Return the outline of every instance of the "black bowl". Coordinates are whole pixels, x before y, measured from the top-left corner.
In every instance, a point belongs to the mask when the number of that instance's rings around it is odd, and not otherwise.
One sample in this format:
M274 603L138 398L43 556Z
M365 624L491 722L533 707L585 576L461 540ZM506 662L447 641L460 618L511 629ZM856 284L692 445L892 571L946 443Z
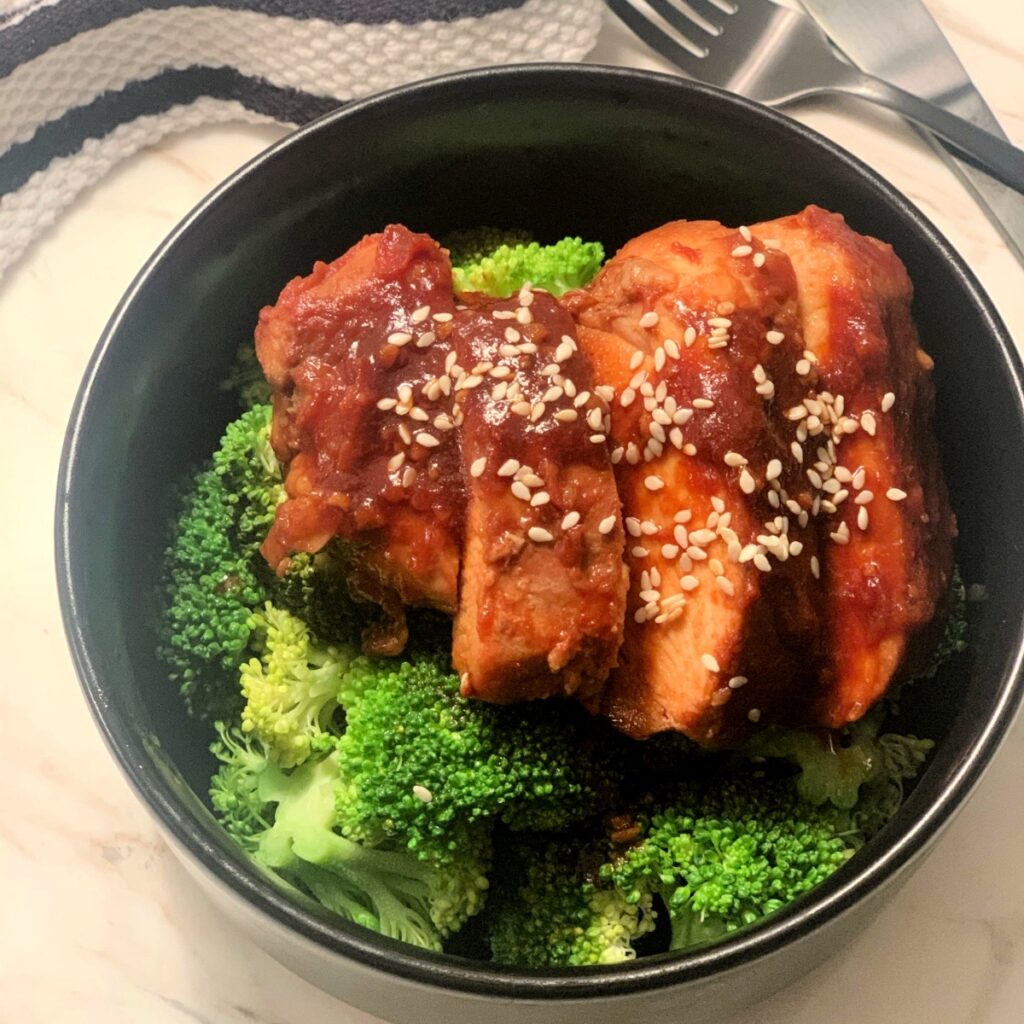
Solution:
M1005 329L968 268L920 213L868 168L822 137L779 114L705 86L654 74L591 67L531 66L470 72L400 89L327 115L256 158L198 206L143 268L107 326L85 375L68 428L57 498L58 576L66 630L87 698L114 755L171 843L206 889L269 950L301 974L359 1006L391 1019L420 1023L470 1014L494 1021L561 1021L580 1011L588 1021L653 1019L671 1007L674 1020L710 1018L779 987L823 959L867 920L963 803L995 751L1019 703L1024 562L1016 532L1024 505L1024 434L1020 363ZM612 967L538 973L508 970L399 945L292 899L248 861L218 828L203 799L210 770L209 735L188 718L154 655L155 591L170 484L211 449L232 412L222 382L238 344L251 336L257 312L292 277L391 221L434 233L477 224L523 225L548 240L570 233L603 240L610 250L635 234L673 218L712 218L739 225L794 212L811 202L843 212L854 228L892 242L916 285L915 313L925 347L935 356L942 457L961 525L957 556L967 581L984 584L988 599L974 607L971 652L937 680L910 690L904 702L904 727L939 740L926 772L892 823L827 883L768 921L711 948Z

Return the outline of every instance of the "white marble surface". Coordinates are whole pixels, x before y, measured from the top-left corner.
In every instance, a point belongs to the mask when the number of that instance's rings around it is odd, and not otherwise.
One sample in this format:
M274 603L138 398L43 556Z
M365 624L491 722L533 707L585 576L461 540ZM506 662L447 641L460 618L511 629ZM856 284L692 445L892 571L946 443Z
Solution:
M0 435L5 438L0 526L9 543L0 580L0 641L6 654L5 680L0 689L0 992L0 1023L81 1022L180 1024L185 1021L293 1024L372 1024L372 1019L323 994L272 961L213 912L157 837L148 817L116 770L87 714L63 639L53 582L51 508L62 433L79 377L104 322L137 268L182 215L225 175L282 133L272 128L222 127L191 132L138 155L85 194L0 285ZM1024 1018L1024 728L1018 723L971 802L924 865L866 933L817 972L742 1017L758 1024L898 1021L902 1024L1014 1024ZM797 116L860 155L914 199L969 260L1016 337L1024 343L1024 274L955 178L916 136L890 117L850 106L802 108ZM1024 144L1024 13L1013 0L934 0L929 4L1012 137ZM658 63L609 22L595 59L656 67Z

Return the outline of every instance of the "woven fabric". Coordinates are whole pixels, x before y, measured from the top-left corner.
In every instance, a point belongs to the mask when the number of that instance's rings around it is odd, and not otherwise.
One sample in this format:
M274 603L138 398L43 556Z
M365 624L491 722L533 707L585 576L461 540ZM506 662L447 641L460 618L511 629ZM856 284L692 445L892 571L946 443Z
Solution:
M478 66L518 62L579 60L593 47L601 24L601 0L151 0L0 0L0 275L85 187L89 186L119 161L168 134L203 124L233 120L263 120L298 126L352 99L425 77Z

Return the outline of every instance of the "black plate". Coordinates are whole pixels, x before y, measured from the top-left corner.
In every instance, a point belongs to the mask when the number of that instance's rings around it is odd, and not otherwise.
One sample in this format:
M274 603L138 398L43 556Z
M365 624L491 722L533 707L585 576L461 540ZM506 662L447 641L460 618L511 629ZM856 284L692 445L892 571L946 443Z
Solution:
M1020 363L1005 329L968 268L916 209L865 166L817 134L777 113L705 86L654 74L580 66L534 66L476 71L403 88L326 116L256 158L196 208L141 271L107 326L85 375L67 433L57 497L58 580L67 635L92 711L123 770L166 829L211 873L266 913L333 951L400 976L461 991L538 999L603 996L690 982L745 964L771 970L763 957L815 932L802 961L819 959L841 929L821 929L854 905L863 908L949 821L987 765L1020 700L1024 454ZM712 218L739 225L794 212L811 202L843 212L854 228L893 243L916 285L915 313L925 348L935 356L942 455L960 525L958 557L968 582L985 584L987 600L973 607L972 653L935 681L912 690L905 703L906 726L940 741L925 774L895 820L852 862L809 896L763 924L709 949L608 968L540 974L503 970L398 945L286 897L224 838L201 800L209 774L208 735L187 718L154 655L154 601L169 486L190 464L208 454L233 410L219 387L238 344L251 336L259 307L273 301L285 281L391 221L434 233L476 224L522 225L549 241L568 233L602 239L611 250L634 234L673 218Z

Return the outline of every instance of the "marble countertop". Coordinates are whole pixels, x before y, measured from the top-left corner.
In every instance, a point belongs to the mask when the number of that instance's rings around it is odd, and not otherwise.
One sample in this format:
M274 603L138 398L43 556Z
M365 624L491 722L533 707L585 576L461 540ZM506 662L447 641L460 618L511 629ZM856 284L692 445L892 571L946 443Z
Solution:
M12 540L0 582L0 639L7 654L6 682L0 689L0 766L4 807L0 822L0 990L0 1021L22 1024L105 1020L109 1024L206 1024L372 1024L373 1019L318 991L269 958L211 908L167 849L105 750L81 697L61 629L52 565L52 501L64 427L83 368L108 315L142 262L190 207L238 165L283 134L281 128L228 126L190 131L140 153L85 193L0 284L0 436L5 436L2 534ZM860 1021L911 1024L1017 1024L1024 1004L1024 730L1019 721L975 795L925 863L865 934L806 979L746 1013L742 1021L766 1024ZM1024 344L1024 273L956 178L912 131L893 117L859 106L836 104L798 108L794 115L865 159L922 207L973 267L1016 338ZM1012 138L1024 145L1024 11L1008 0L930 0L929 5ZM609 19L593 60L663 67Z

